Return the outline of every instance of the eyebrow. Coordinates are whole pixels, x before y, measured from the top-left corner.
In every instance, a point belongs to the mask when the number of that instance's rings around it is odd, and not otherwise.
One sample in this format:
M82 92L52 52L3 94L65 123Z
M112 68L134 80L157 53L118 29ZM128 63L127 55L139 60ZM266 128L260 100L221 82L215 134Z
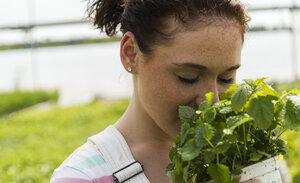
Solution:
M172 63L175 65L181 67L185 67L198 69L204 71L208 70L209 69L205 66L199 64L189 63L181 63L183 64L176 63ZM226 68L226 72L236 70L240 67L240 65L236 65L231 67L227 69Z

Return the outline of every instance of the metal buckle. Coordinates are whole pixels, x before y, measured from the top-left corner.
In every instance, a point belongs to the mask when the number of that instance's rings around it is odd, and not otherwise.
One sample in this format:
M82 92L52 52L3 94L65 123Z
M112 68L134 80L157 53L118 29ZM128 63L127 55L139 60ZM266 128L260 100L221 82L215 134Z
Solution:
M143 172L144 172L144 168L142 164L138 161L134 161L134 162L118 170L112 174L113 180L117 183L123 183L134 177ZM127 168L128 168L133 165L136 164L136 163L140 165L142 169L142 170L138 172L133 175L132 175L121 182L119 180L117 176L115 175L118 173L121 171L122 171Z

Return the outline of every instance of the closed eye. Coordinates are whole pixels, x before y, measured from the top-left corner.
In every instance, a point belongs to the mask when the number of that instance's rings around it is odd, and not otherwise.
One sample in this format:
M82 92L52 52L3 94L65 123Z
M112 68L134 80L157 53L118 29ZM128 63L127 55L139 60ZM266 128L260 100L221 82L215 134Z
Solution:
M191 84L195 83L198 79L197 78L195 79L189 79L178 76L178 79L182 82L187 84Z
M233 82L233 78L228 79L218 78L218 81L226 84L229 84Z
M193 79L189 79L178 76L178 79L182 82L186 84L192 84L198 81L198 78ZM228 79L218 78L218 81L222 83L229 84L230 84L235 80L232 78Z

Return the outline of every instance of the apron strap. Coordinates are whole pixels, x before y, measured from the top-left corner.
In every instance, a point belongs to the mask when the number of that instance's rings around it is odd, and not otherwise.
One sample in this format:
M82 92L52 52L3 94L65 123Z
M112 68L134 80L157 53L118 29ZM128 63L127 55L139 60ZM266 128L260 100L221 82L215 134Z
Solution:
M113 174L112 175L116 183L120 183L124 182L129 183L151 183L146 177L144 173L144 169L142 164L134 159L128 146L124 138L118 130L114 126L109 126L103 131L95 135L88 138L88 140L95 144L97 148L101 154L103 158L112 170Z

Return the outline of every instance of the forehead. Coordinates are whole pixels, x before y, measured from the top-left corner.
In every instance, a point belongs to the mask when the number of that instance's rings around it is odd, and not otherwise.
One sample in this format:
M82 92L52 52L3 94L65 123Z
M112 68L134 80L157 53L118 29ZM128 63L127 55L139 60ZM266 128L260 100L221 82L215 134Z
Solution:
M176 33L173 37L172 43L168 45L159 45L155 50L153 54L163 59L163 64L170 64L175 62L189 62L200 63L203 65L208 65L213 66L214 64L218 65L223 64L240 64L240 58L241 50L243 42L238 23L234 23L232 22L224 22L214 23L206 26L200 25L192 30L184 31Z
M223 53L223 54L227 53L229 54L237 48L242 47L242 38L238 26L222 25L208 25L210 26L200 27L197 29L190 31L181 32L175 35L173 44L170 48L181 50L189 53L198 54L202 55L211 53L212 55L217 56L216 53Z

